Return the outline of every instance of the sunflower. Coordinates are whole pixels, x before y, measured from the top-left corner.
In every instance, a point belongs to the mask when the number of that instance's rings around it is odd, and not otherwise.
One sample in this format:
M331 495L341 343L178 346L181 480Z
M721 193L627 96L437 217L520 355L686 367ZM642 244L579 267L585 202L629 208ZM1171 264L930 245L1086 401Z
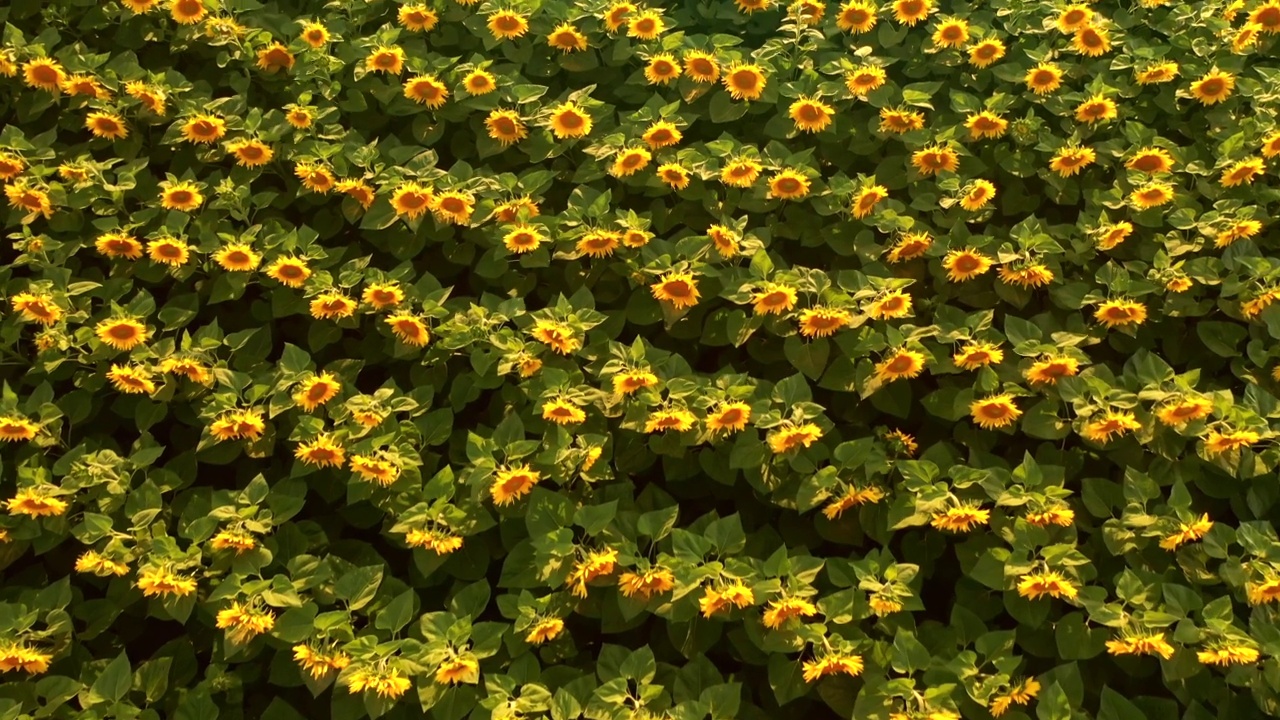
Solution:
M652 158L651 153L645 148L631 148L623 150L616 155L610 173L618 177L625 177L631 175L647 166Z
M66 74L61 64L56 60L45 57L38 57L26 62L22 67L24 79L27 85L32 88L45 90L51 92L57 92L66 78Z
M679 63L672 54L660 54L650 58L644 70L644 76L649 84L668 84L680 76L682 69Z
M685 75L694 82L705 84L713 83L720 78L720 66L712 53L694 50L686 52L683 57Z
M865 33L874 28L877 22L877 8L872 4L864 0L850 0L841 6L836 16L837 27L842 31L855 34Z
M143 244L136 239L124 233L105 233L96 239L95 244L97 251L108 258L117 259L121 258L131 260L135 260L141 258L143 254Z
M804 197L810 192L810 180L798 171L787 168L776 173L768 180L768 197L787 200L796 200Z
M414 102L424 105L430 109L437 109L445 104L449 96L449 90L435 75L425 74L408 79L403 86L403 93L404 97Z
M756 100L760 98L767 84L767 80L760 66L752 64L734 64L727 69L721 82L734 100Z
M565 102L553 109L550 118L550 128L557 139L564 139L584 137L590 133L592 128L592 119L585 109L573 102Z
M586 413L575 404L564 398L555 398L544 403L542 407L542 418L559 425L579 424L586 420Z
M414 315L406 313L399 313L390 315L384 319L384 323L390 327L393 334L402 342L413 347L421 347L427 344L430 338L429 330L423 320Z
M268 276L285 285L292 288L301 288L312 273L304 258L292 256L283 256L272 262L266 270Z
M490 495L496 505L501 507L512 504L517 500L532 492L533 488L541 479L540 473L523 464L521 465L499 469L490 488Z
M128 137L129 131L127 126L121 117L112 113L102 112L91 112L86 117L85 126L94 136L110 140L123 139Z
M180 24L188 25L197 23L206 16L207 10L202 0L170 0L169 7L172 19Z
M1023 80L1029 89L1038 95L1046 95L1060 88L1063 76L1063 72L1060 67L1053 63L1040 63L1028 71Z
M1004 358L1004 351L996 344L978 341L970 341L952 356L952 361L959 368L971 371L1002 362Z
M671 430L678 432L683 432L692 428L696 422L696 415L683 408L668 408L654 411L646 419L644 429L645 434L665 432Z
M766 10L773 6L775 0L734 0L740 13L750 15L756 12Z
M105 376L118 391L125 394L155 394L156 386L151 377L151 373L145 367L134 365L113 364Z
M16 155L0 151L0 180L7 181L19 175L26 167L26 162Z
M309 128L312 124L314 117L312 111L306 107L294 106L292 107L286 106L287 112L285 116L286 121L293 127L300 130Z
M756 315L765 315L769 314L780 315L793 309L797 300L797 293L794 288L784 285L771 283L752 295L753 310Z
M548 45L565 53L585 51L588 47L587 39L572 23L564 22L555 27L547 39Z
M1005 134L1008 128L1008 122L995 113L988 111L970 114L965 123L965 127L969 130L969 136L972 141L986 138L997 138Z
M1168 151L1162 148L1149 147L1138 150L1125 164L1126 169L1149 174L1155 174L1171 172L1175 165L1174 160Z
M567 355L573 353L582 346L582 341L575 334L572 328L563 323L541 319L537 319L531 333L534 339L546 345L558 354Z
M1173 184L1161 181L1151 181L1134 189L1129 196L1129 200L1140 210L1150 209L1164 205L1172 201L1175 194Z
M720 179L723 184L730 186L742 188L751 187L758 178L763 168L761 164L751 159L738 159L729 162L721 169Z
M882 382L891 382L896 380L914 378L923 372L926 363L926 359L922 352L904 349L898 349L886 357L875 366L875 379Z
M213 115L196 115L187 119L183 124L181 131L185 140L192 143L213 144L222 138L226 131L226 120Z
M1237 54L1245 54L1248 50L1256 45L1260 39L1260 35L1263 31L1262 27L1256 24L1248 23L1240 28L1232 38L1232 51Z
M528 131L518 112L514 110L495 109L490 112L485 121L489 137L500 142L504 147L522 140L528 136Z
M1131 412L1107 411L1099 418L1085 422L1079 433L1085 438L1091 441L1104 444L1110 441L1112 436L1120 436L1126 433L1141 430L1142 425Z
M651 149L660 149L678 144L682 139L682 133L673 123L666 121L657 121L650 125L648 129L642 134L642 138Z
M864 96L880 87L886 82L887 76L885 70L879 66L865 65L845 74L845 84L849 92L857 96Z
M207 386L213 382L213 376L209 367L195 359L183 357L170 357L163 360L160 367L160 373L178 375L186 378L191 381Z
M1264 159L1257 157L1251 157L1236 162L1224 169L1220 177L1220 184L1224 187L1233 187L1244 184L1251 184L1257 176L1262 174L1265 170Z
M835 112L834 108L816 98L802 96L790 104L789 114L795 125L797 131L812 133L820 132L830 126Z
M1000 40L993 38L981 41L969 49L969 63L979 68L986 68L1003 58L1006 53L1006 47Z
M352 316L356 310L357 304L352 300L341 293L333 292L325 292L312 299L309 306L311 316L318 319L339 319Z
M1246 430L1231 430L1223 431L1212 429L1204 439L1204 449L1208 455L1218 455L1235 450L1248 448L1260 441L1261 437L1257 432Z
M510 10L501 10L490 15L487 22L488 29L495 40L503 40L519 38L528 32L529 26L528 19L524 16Z
M960 199L960 204L963 209L973 212L983 208L996 196L996 189L993 183L984 179L977 179L966 186Z
M1270 0L1256 7L1249 16L1249 22L1259 26L1263 32L1270 34L1280 33L1280 3L1275 0Z
M1213 410L1213 403L1208 398L1200 397L1182 397L1155 409L1155 416L1162 424L1175 427L1179 427L1190 422L1201 420L1209 417Z
M497 89L497 80L493 74L483 69L474 69L463 78L463 87L471 96L481 96L490 93Z
M885 320L902 318L910 315L912 310L912 301L911 296L899 290L885 293L871 302L866 311L869 316L878 320Z
M962 46L969 40L969 25L964 19L952 18L941 21L936 28L932 38L933 44L945 48L957 48Z
M469 225L474 208L475 199L470 193L461 191L447 191L442 193L436 198L433 208L434 213L437 219L457 225Z
M877 204L888 198L888 190L882 185L867 185L860 189L854 197L851 212L855 218L862 219L873 213Z
M1078 173L1084 168L1096 162L1096 153L1092 148L1069 145L1059 149L1050 162L1049 168L1062 177L1070 177Z
M737 231L724 225L711 225L706 232L707 236L722 257L729 258L736 256L740 249L739 243L741 238Z
M393 283L378 283L369 285L362 294L362 301L372 306L377 310L382 310L394 307L405 301L405 294L399 286Z
M330 34L325 26L317 22L311 22L304 25L301 32L301 37L306 44L314 49L318 49L324 46L330 39Z
M1179 65L1175 62L1162 62L1147 66L1143 69L1136 72L1135 76L1138 83L1142 85L1163 83L1173 80L1179 73Z
M925 123L924 115L918 112L891 108L881 108L879 115L880 121L879 128L880 132L896 134L902 134L923 128Z
M921 175L928 176L941 172L955 172L959 166L959 154L948 145L933 145L914 152L911 158L912 165L919 171Z
M403 70L405 58L404 50L397 46L387 46L383 45L376 47L367 57L365 63L365 69L370 72L379 72L398 76Z
M1114 224L1101 227L1096 232L1098 236L1097 244L1100 249L1105 251L1113 249L1125 240L1134 231L1134 226L1125 220Z
M119 317L101 321L95 327L95 334L101 342L116 350L127 351L144 343L148 337L147 327L136 319L129 317Z
M616 2L610 5L606 11L603 20L609 32L615 32L627 22L628 15L635 12L638 8L632 3L624 0L621 2Z
M852 318L849 312L844 309L820 306L804 310L800 313L799 322L799 332L805 337L811 338L832 336L839 330L851 324Z
M1028 523L1037 527L1046 527L1050 525L1056 525L1062 527L1069 527L1073 524L1075 516L1074 511L1066 507L1055 507L1036 511L1030 511L1026 514L1025 518Z
M1280 157L1280 131L1276 131L1266 136L1262 141L1261 152L1265 158L1270 159Z
M525 217L529 219L539 216L540 210L537 202L531 197L526 195L503 203L494 209L494 215L502 223L513 223L521 220L521 212L525 213Z
M1094 95L1077 106L1074 113L1075 119L1079 122L1084 122L1090 124L1117 118L1117 107L1114 101L1099 95Z
M1084 4L1072 4L1062 9L1055 22L1057 29L1064 34L1070 34L1090 25L1094 16L1094 11Z
M274 73L281 70L288 71L292 69L295 63L295 57L286 47L278 42L274 42L258 51L256 66L267 73Z
M954 533L967 532L979 526L988 524L990 517L990 511L982 508L976 503L962 503L934 514L930 522L932 527Z
M274 152L268 145L257 139L242 139L227 143L227 150L235 156L237 165L248 168L260 167L270 162L274 156Z
M1016 587L1019 596L1033 600L1046 596L1057 598L1076 599L1080 590L1062 574L1055 571L1046 571L1037 573L1029 573L1021 577Z
M5 194L11 207L33 213L38 213L47 218L52 216L53 209L51 200L46 192L37 188L30 187L23 179L5 186Z
M396 188L391 199L391 205L396 214L414 220L424 215L431 207L435 201L433 190L411 181L402 184Z
M345 448L329 436L321 434L309 441L300 443L295 450L294 457L307 465L320 468L331 467L341 467L346 461Z
M752 414L751 408L747 403L738 401L724 402L708 410L705 422L708 429L715 433L723 432L730 433L743 430L750 421Z
M595 229L587 232L581 237L576 245L577 251L590 257L597 258L610 257L617 249L620 242L620 236L616 232L599 229Z
M294 174L309 191L326 194L333 189L337 181L332 172L326 167L308 162L299 162L295 165Z
M660 181L675 190L683 190L688 187L691 181L688 170L678 163L666 163L661 165L656 169L656 173Z
M162 183L162 189L160 197L162 208L188 212L198 209L204 201L204 196L200 193L198 184L188 181L180 181L173 183Z
M134 14L144 14L155 8L158 4L158 0L120 0L121 5L127 8Z
M1130 300L1121 299L1119 300L1110 300L1100 303L1094 314L1094 319L1106 326L1108 329L1132 324L1139 325L1147 319L1147 308L1141 303Z
M926 19L932 9L931 0L894 0L892 7L895 20L899 23L909 26L913 26Z
M646 388L656 386L660 380L655 374L647 370L635 369L629 369L615 375L612 379L613 392L622 395L630 395Z
M1181 293L1190 289L1194 283L1189 277L1180 275L1169 278L1164 287L1170 292L1177 293Z
M407 4L400 7L397 16L397 20L406 29L416 32L428 32L435 28L439 21L439 16L435 11L422 4Z
M973 401L970 405L970 414L974 422L984 429L1003 428L1012 424L1021 416L1022 411L1017 408L1010 394L1000 394Z
M1255 648L1243 645L1222 644L1209 649L1197 652L1197 659L1201 664L1225 667L1235 664L1246 665L1256 663L1261 656L1260 652Z
M971 249L965 249L948 251L942 262L943 268L947 270L947 277L949 281L958 283L967 281L986 273L992 265L992 260L981 253Z
M1235 86L1235 78L1233 74L1220 71L1216 69L1192 83L1190 87L1190 94L1205 105L1213 105L1224 101L1230 97Z
M1077 30L1073 38L1072 45L1076 52L1089 57L1098 57L1107 53L1112 49L1112 43L1107 32L1099 27L1088 25Z
M1241 239L1248 239L1257 235L1262 229L1262 223L1256 220L1246 219L1229 222L1218 234L1215 241L1215 248L1221 249L1228 246Z
M165 98L164 92L157 88L151 87L140 81L126 81L125 86L125 93L138 101L152 113L161 116L166 113Z
M168 236L152 240L147 247L149 256L153 262L169 265L173 267L179 267L185 264L190 256L191 247L184 241Z
M67 502L51 495L54 486L44 486L30 487L20 490L10 499L4 502L6 509L10 515L22 515L31 517L54 516L59 516L65 513L69 506Z
M806 423L799 425L787 421L767 437L767 442L773 454L782 454L790 452L801 447L808 448L823 437L823 433L820 427L813 423Z
M53 325L63 316L63 312L54 301L53 297L47 294L37 294L26 292L14 294L9 300L15 312L20 313L24 320L36 322L45 325Z
M694 275L687 272L672 272L664 273L658 281L650 286L651 292L655 299L669 302L678 310L693 307L698 303L699 293Z
M392 462L369 455L353 454L349 461L349 466L353 472L363 480L374 483L383 487L387 487L395 483L400 473L400 468Z
M521 254L533 251L545 240L535 227L527 224L521 224L508 231L503 238L503 244L510 252Z
M655 10L645 10L634 15L629 21L627 36L642 40L652 40L658 38L665 29L665 24L660 14Z
M299 383L297 391L292 396L293 401L307 413L337 397L342 388L341 384L335 376L327 371L319 375L313 376Z
M915 233L903 233L887 254L888 261L892 264L908 261L920 257L932 247L933 238L928 232L917 232Z
M1058 355L1036 361L1026 372L1026 378L1031 385L1055 385L1059 379L1066 377L1073 377L1077 375L1079 370L1079 362L1070 356Z

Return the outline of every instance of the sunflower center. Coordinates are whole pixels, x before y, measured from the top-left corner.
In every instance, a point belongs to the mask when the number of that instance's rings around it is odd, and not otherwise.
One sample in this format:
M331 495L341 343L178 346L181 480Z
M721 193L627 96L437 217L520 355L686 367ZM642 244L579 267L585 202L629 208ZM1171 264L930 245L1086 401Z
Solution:
M836 326L837 322L837 318L833 316L823 315L816 315L809 320L809 325L818 329L828 329Z
M216 134L216 128L213 123L206 120L199 120L191 126L193 134L204 137Z
M962 30L959 26L956 26L948 26L943 29L941 35L944 40L953 41L959 40L961 36Z
M380 68L389 68L394 66L396 62L396 56L391 53L380 53L374 57L374 65Z
M900 5L905 16L912 17L921 13L923 8L923 3L919 0L907 0Z
M779 192L787 194L798 192L800 188L800 184L799 181L793 178L782 178L777 181L776 185Z
M1035 73L1033 77L1033 83L1040 86L1048 85L1052 83L1056 78L1054 74L1047 70L1040 70Z
M633 168L640 164L644 159L642 155L638 153L631 153L623 157L622 164L623 166L629 168Z
M189 17L201 14L204 10L203 4L198 0L178 0L174 6L175 12L184 17Z
M640 18L633 26L637 33L647 34L653 32L655 28L655 21L650 18Z
M722 424L736 424L741 420L742 412L739 408L732 408L723 412L718 418L718 422Z
M462 213L465 209L465 204L461 199L453 197L445 197L440 202L440 207L444 212L453 214Z
M505 32L512 32L518 30L520 27L520 23L517 17L509 15L504 15L497 17L495 23L499 29Z
M1256 15L1255 22L1269 29L1280 26L1280 7L1272 6L1267 6L1260 9Z
M990 361L990 354L986 351L980 350L969 353L965 360L970 363L986 363Z
M287 279L297 279L302 277L302 268L292 265L285 265L280 267L278 271L279 275Z
M1200 87L1203 93L1210 96L1214 96L1223 92L1223 81L1217 78L1212 78L1203 82Z
M263 157L263 150L261 147L254 145L246 145L240 149L239 153L242 158L249 160L257 160Z
M312 29L307 32L306 38L310 44L318 44L324 40L324 33L318 29Z
M781 291L774 291L764 296L761 300L761 304L767 307L780 307L785 305L788 300L787 294Z
M557 406L552 409L550 414L557 417L571 417L573 413L571 408L564 406Z
M576 129L582 127L583 123L583 118L575 112L571 111L565 111L559 117L559 122L562 127L569 129Z
M531 245L536 243L536 238L532 233L526 232L521 232L514 235L511 240L512 244L521 247Z
M423 194L415 192L407 192L400 198L400 204L404 207L410 209L418 209L425 206L427 202L426 198Z
M673 66L667 61L660 60L655 62L653 66L654 73L660 76L665 76L671 74L673 71Z
M491 85L488 77L483 75L477 75L470 78L468 85L473 90L482 90L487 88Z
M1130 312L1127 308L1113 307L1107 310L1105 314L1109 319L1119 321L1128 320L1130 317Z
M515 127L514 122L509 118L501 117L494 119L493 124L495 131L501 135L506 136L515 135Z
M182 256L182 250L179 246L172 244L165 244L158 246L157 251L160 256L171 258L176 258Z
M1081 23L1084 19L1085 11L1080 9L1074 9L1069 11L1062 17L1065 24L1073 26Z
M653 142L664 143L671 139L670 131L664 128L652 131L650 138Z
M701 58L690 60L689 65L690 70L695 74L704 76L713 74L715 70L714 66L709 60Z
M981 59L989 59L995 54L996 50L995 45L985 44L978 47L975 52L976 56Z
M191 192L184 190L175 190L171 192L170 197L171 201L178 204L184 204L189 203L192 199Z
M691 293L691 287L685 280L673 280L664 283L663 288L664 292L668 295L679 298L688 297Z
M986 417L992 419L1000 419L1006 416L1007 410L1003 405L995 404L990 404L988 405L984 405L980 410L981 414Z
M119 126L112 118L100 117L95 121L100 131L111 133L118 130Z
M758 83L756 75L752 72L744 70L733 73L732 81L735 88L746 91L754 90Z
M962 255L956 259L954 267L958 270L964 272L971 272L977 270L980 266L980 262L976 257L969 255Z
M36 65L31 69L31 73L37 82L44 84L52 84L58 82L58 74L56 69L47 65Z
M321 447L319 448L315 448L310 451L310 455L313 460L322 461L329 461L335 459L335 455L334 451L328 448Z
M914 360L909 356L901 355L894 358L889 364L888 368L889 372L900 373L911 370L914 366Z
M136 330L132 326L126 325L117 325L112 327L108 330L108 334L113 338L119 340L129 340L134 338L136 334Z
M308 401L317 402L323 399L327 395L329 388L325 383L317 383L310 388L307 394Z
M822 120L825 114L816 104L808 103L801 106L799 113L802 119L807 122L816 122Z
M1094 48L1102 46L1104 41L1101 35L1095 30L1091 28L1087 28L1082 32L1081 39L1082 43L1087 47Z

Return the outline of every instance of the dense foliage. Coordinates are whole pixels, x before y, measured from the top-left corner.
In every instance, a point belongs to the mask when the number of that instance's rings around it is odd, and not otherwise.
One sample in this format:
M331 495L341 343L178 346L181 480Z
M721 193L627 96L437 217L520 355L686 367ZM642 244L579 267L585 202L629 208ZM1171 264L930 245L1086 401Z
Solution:
M0 9L0 172L7 202L0 328L0 718L355 718L672 720L855 717L861 720L1231 720L1280 715L1280 543L1275 530L1280 399L1280 266L1272 215L1280 206L1280 0L1099 2L883 0L700 0L433 0L428 5L371 0L13 0Z

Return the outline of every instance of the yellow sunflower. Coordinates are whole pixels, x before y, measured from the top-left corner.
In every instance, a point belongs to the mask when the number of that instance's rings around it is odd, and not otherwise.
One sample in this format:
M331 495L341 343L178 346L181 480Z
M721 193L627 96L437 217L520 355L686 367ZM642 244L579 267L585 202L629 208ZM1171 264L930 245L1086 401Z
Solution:
M188 181L181 181L170 183L161 183L160 205L166 209L189 212L198 209L204 201L204 196L200 193L198 184Z
M790 104L789 114L798 131L812 133L820 132L831 125L835 111L833 107L816 98L802 96Z
M1063 72L1059 66L1053 63L1040 63L1028 71L1024 78L1024 82L1031 91L1038 95L1046 95L1060 88L1063 76Z
M912 165L919 171L921 175L928 176L941 172L955 172L959 166L959 154L948 145L933 145L914 152L911 158Z
M1192 96L1205 105L1213 105L1224 101L1230 97L1235 86L1235 76L1231 73L1223 72L1215 69L1192 83L1189 90Z
M1005 134L1008 128L1008 122L994 112L987 111L970 114L965 123L965 127L969 130L969 136L971 140L975 140L987 138L997 138Z
M959 368L970 371L979 369L989 365L1002 363L1005 354L998 344L978 341L970 341L951 357L954 364Z
M713 54L697 50L686 52L683 57L685 73L688 78L698 83L707 84L716 82L720 76L720 68L718 62Z
M122 118L116 114L104 112L91 112L86 117L85 126L94 136L110 140L123 139L128 137L130 131Z
M185 140L192 143L212 144L218 141L226 134L226 120L213 115L196 115L187 119L182 126L182 134Z
M969 49L969 63L979 68L987 68L1004 57L1006 53L1006 47L999 39L989 38L978 43Z
M837 27L842 31L855 34L865 33L873 29L877 22L877 9L875 5L865 0L850 0L841 6L836 16Z
M399 75L403 70L405 58L404 50L397 46L390 46L382 45L374 48L372 52L366 57L365 64L366 71L384 73L392 75Z
M581 106L573 102L565 102L553 109L550 118L550 128L557 139L567 139L584 137L590 133L592 128L592 118Z
M802 336L810 338L832 336L839 330L851 324L853 316L845 309L819 306L801 311L799 319L799 330Z
M37 57L23 64L23 74L26 84L32 88L55 92L60 89L67 76L61 64L52 58L44 57Z
M1106 301L1098 305L1093 318L1108 328L1130 325L1140 325L1147 319L1147 310L1144 304L1131 300L1120 299Z
M752 295L753 310L756 315L780 315L793 309L798 299L796 290L789 286L774 283L770 283Z
M528 131L517 110L495 109L490 112L485 121L489 137L499 142L504 146L510 145L520 141L528 136Z
M692 307L698 303L699 293L694 275L687 272L667 272L658 281L650 286L653 297L658 300L670 302L677 310Z
M993 183L984 179L976 179L964 188L959 203L962 208L972 212L980 210L986 206L996 195L996 189Z
M881 382L890 382L902 379L914 378L922 373L926 363L926 359L922 352L904 349L898 349L884 358L880 363L876 364L874 377Z
M975 278L987 272L992 264L992 259L975 250L967 248L959 250L951 250L945 256L942 262L942 266L947 272L948 281L956 283L965 282Z
M734 64L727 69L721 82L734 100L756 100L760 98L767 84L767 80L761 67L753 64Z
M449 91L443 82L436 75L424 74L408 79L403 86L403 93L404 97L416 103L422 104L431 109L437 109L445 104L449 96Z
M1074 113L1076 121L1091 124L1117 118L1117 105L1113 100L1099 95L1094 95L1077 106Z
M940 21L932 36L933 43L939 47L946 48L958 48L964 45L969 39L969 25L965 20L957 18L950 18Z
M267 275L273 279L291 288L300 288L305 284L307 279L311 277L312 273L304 258L293 256L282 256L271 263L266 270Z
M547 38L548 45L565 53L585 51L588 47L588 41L585 35L570 22L563 22L556 26Z
M1096 153L1092 148L1068 145L1058 150L1050 161L1049 168L1062 177L1071 177L1096 161Z
M1130 158L1126 162L1124 166L1128 169L1148 174L1156 174L1170 172L1175 166L1175 161L1168 151L1162 148L1152 147L1147 147L1139 150Z
M927 232L917 232L913 233L903 233L898 240L889 250L887 254L888 261L892 264L908 261L922 256L932 247L933 237Z
M720 179L723 184L734 187L744 188L751 187L758 178L763 168L761 164L751 159L738 159L728 162L721 171Z
M484 69L476 69L469 72L463 79L463 87L470 94L474 96L481 96L487 94L496 90L498 86L496 77L491 73Z
M882 86L887 81L887 75L884 69L878 66L870 65L865 65L845 74L845 84L851 94L862 97Z
M873 213L877 205L888 197L888 190L882 185L867 185L860 189L854 196L851 211L855 218L862 219Z
M647 10L637 13L629 19L627 36L643 40L653 40L659 37L665 29L665 23L658 11L654 10Z
M984 429L993 429L1006 427L1013 424L1021 416L1022 411L1017 408L1010 394L1001 394L975 400L970 405L970 414L974 422Z
M397 21L405 28L414 32L428 32L435 28L439 21L439 17L437 13L424 4L407 4L401 6L397 14Z
M909 26L913 26L926 19L932 9L932 3L928 0L894 0L892 7L894 18L897 22Z
M1222 171L1219 182L1224 187L1231 187L1252 184L1255 179L1265 171L1264 159L1257 157L1250 157L1233 163Z
M682 72L682 68L674 56L670 54L659 54L650 58L644 70L644 76L649 84L667 84L678 78Z
M1112 44L1109 35L1103 28L1091 25L1087 25L1076 31L1073 38L1072 45L1077 52L1088 57L1099 57L1112 50Z
M768 180L768 197L787 200L796 200L804 197L810 192L810 180L798 171L787 168L776 173Z
M1173 185L1167 182L1159 181L1151 181L1134 189L1129 195L1129 199L1140 211L1165 205L1174 199L1175 193Z

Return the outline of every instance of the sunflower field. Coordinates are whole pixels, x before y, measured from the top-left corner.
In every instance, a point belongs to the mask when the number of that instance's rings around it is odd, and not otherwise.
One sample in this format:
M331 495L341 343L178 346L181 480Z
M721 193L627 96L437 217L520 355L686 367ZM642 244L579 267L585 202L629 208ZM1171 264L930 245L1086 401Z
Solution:
M0 7L0 173L5 231L0 279L0 718L588 720L1244 720L1280 716L1280 151L1280 0L429 0L10 0Z

